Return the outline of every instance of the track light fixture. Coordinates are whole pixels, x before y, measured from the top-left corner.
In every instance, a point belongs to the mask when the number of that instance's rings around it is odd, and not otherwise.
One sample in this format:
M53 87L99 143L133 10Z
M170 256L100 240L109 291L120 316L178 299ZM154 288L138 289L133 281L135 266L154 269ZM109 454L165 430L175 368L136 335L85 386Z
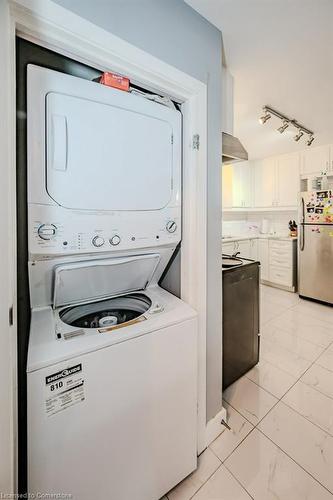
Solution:
M281 133L285 132L285 131L289 126L289 121L285 120L283 121L283 125L278 128L277 130Z
M295 137L294 135L294 139L297 143L299 141L304 134L304 133L300 128L299 131Z
M265 125L263 124L266 123L268 119L269 120L271 118L272 118L270 114L266 113L268 114L261 116L259 119L259 123L260 121L261 125Z
M271 117L272 119L272 117L268 112L265 107L264 109L263 107L264 113L259 119L259 123L262 125L268 121Z
M259 123L263 125L264 124L271 118L271 115L265 110L264 109L265 113L265 114L259 118Z
M282 134L291 124L299 132L294 136L294 140L297 142L306 134L309 136L306 144L310 147L314 140L314 133L310 130L299 123L298 123L296 119L290 119L285 115L276 110L271 107L266 105L262 108L264 113L259 119L260 124L264 124L273 116L277 117L283 122L281 126L276 129Z

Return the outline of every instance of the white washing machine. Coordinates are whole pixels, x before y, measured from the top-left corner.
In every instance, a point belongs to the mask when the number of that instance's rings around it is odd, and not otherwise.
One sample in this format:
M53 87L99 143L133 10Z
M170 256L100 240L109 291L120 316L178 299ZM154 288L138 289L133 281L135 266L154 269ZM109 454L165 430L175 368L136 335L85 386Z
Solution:
M181 205L180 116L178 112L136 96L34 66L28 66L28 166L29 276L32 311L27 370L28 396L28 492L71 494L74 500L156 500L196 468L197 380L197 316L195 311L182 301L159 287L158 282L181 237Z

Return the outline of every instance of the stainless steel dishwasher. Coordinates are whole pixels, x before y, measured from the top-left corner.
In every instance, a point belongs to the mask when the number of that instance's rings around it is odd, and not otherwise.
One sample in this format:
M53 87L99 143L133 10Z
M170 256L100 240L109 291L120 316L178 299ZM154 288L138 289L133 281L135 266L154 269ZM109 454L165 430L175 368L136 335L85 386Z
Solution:
M226 255L227 259L222 258L228 267L222 266L223 306L223 363L222 367L223 373L223 390L233 383L258 363L259 359L260 338L259 333L259 286L260 266L259 262L238 258L233 265L232 258Z

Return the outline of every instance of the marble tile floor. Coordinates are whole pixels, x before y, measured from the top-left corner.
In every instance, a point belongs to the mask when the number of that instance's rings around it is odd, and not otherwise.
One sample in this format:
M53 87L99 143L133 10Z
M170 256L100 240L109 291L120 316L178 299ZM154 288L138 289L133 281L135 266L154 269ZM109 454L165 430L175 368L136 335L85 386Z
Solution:
M298 295L262 285L261 290L261 355L259 364L226 390L223 395L231 431L225 429L215 441L199 456L198 469L166 495L163 500L244 500L248 499L263 500L333 500L333 308L300 299Z

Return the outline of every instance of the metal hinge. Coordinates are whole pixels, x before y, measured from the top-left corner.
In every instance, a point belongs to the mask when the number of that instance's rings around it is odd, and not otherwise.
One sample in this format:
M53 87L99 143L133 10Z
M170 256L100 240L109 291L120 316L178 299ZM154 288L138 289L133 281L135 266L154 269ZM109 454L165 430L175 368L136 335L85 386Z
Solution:
M174 137L172 133L171 138L171 143L172 145L174 141Z
M194 134L192 140L192 149L197 150L199 150L200 146L200 138L199 134Z
M9 326L13 326L13 307L12 305L9 309Z

